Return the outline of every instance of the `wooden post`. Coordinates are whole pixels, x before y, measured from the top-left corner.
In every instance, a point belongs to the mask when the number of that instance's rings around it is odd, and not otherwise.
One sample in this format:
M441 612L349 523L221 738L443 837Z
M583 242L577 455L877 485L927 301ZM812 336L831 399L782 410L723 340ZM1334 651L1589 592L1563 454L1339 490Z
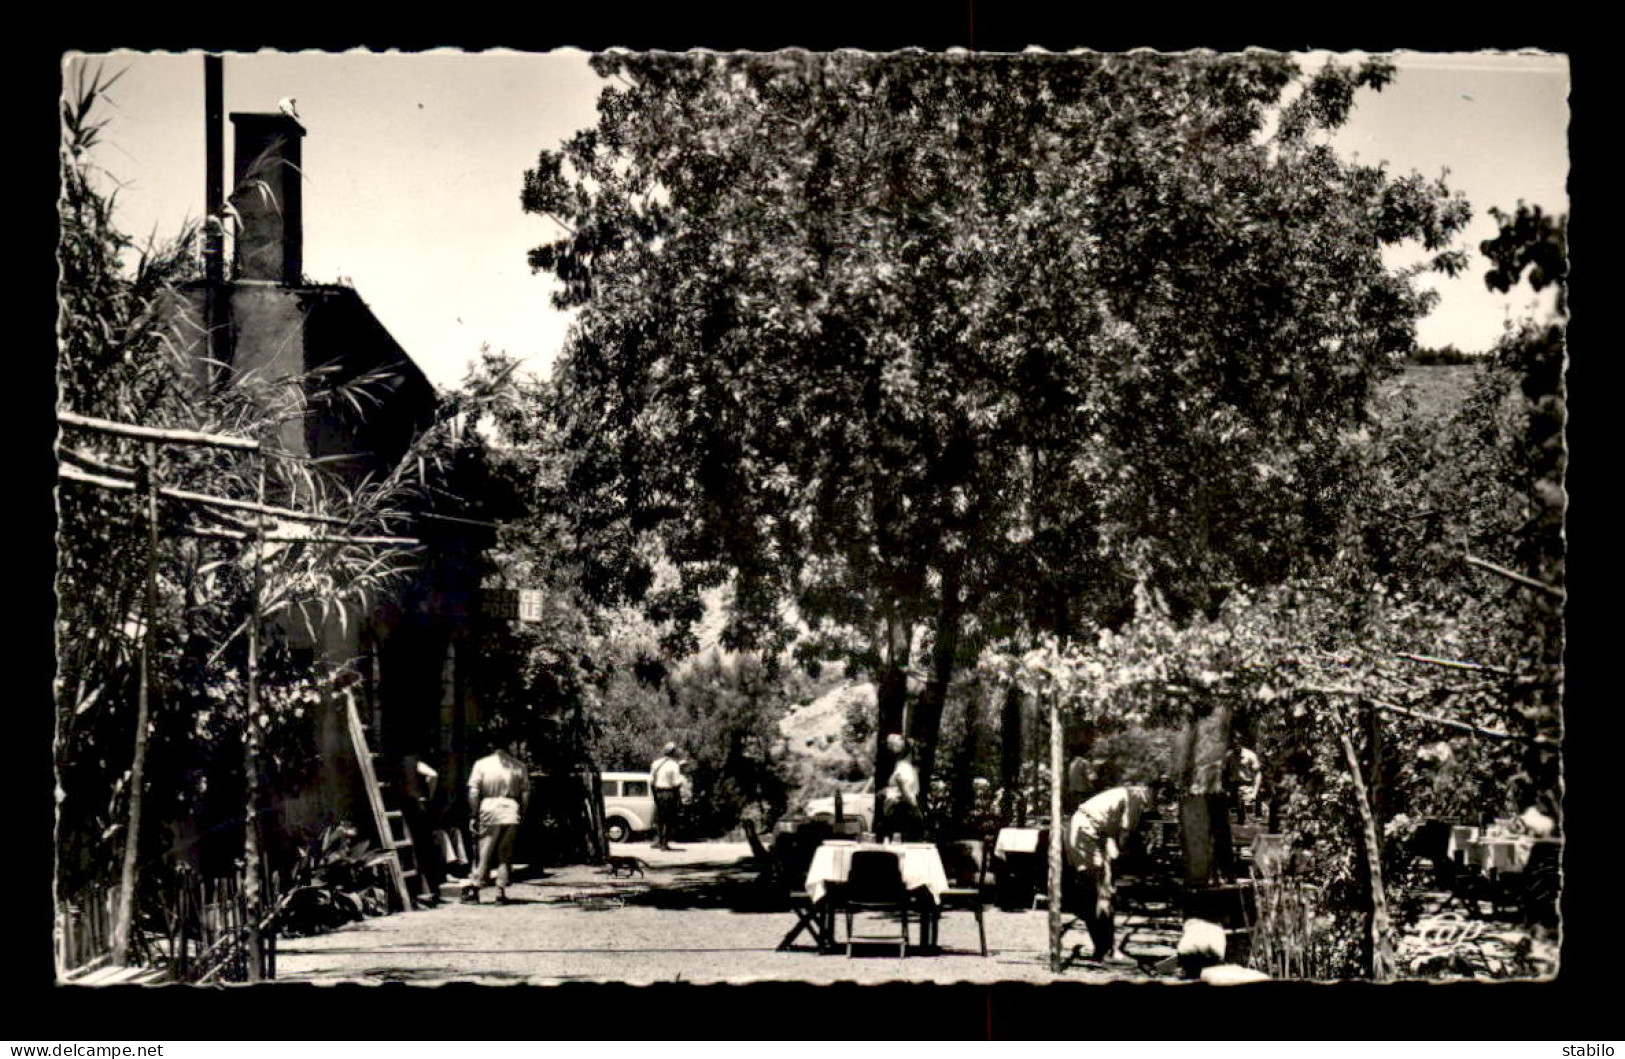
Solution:
M1052 691L1049 697L1050 744L1050 840L1048 844L1048 919L1051 972L1059 973L1062 967L1061 951L1063 930L1062 915L1062 893L1063 847L1065 836L1065 823L1062 817L1062 782L1063 731L1059 707L1059 695Z
M260 705L258 684L259 634L265 532L263 514L258 514L254 528L252 572L247 633L248 653L246 667L244 758L245 801L246 805L244 845L244 888L243 892L246 978L251 983L260 981L262 976L262 948L259 930L262 890L262 855L259 831L259 764L261 740L258 718ZM265 470L262 458L259 470L256 501L263 506L265 498Z
M1356 801L1362 824L1372 908L1369 926L1369 937L1371 949L1371 976L1374 981L1385 982L1393 977L1394 959L1389 947L1389 920L1382 875L1380 832L1369 798L1356 751L1346 726L1339 732L1339 739L1350 768Z
M226 327L225 254L224 124L223 60L221 56L207 54L203 57L205 76L205 215L204 225L206 350L212 363L206 374L216 371L230 360L231 349Z
M1370 799L1374 817L1379 823L1385 819L1383 777L1384 772L1381 711L1373 706L1368 708L1369 718L1369 736L1371 747Z
M130 780L130 806L115 919L111 959L115 966L127 966L135 906L145 760L148 738L151 657L154 653L157 618L157 447L154 441L145 442L142 481L147 529L147 570L143 611L143 629L140 649L136 725Z

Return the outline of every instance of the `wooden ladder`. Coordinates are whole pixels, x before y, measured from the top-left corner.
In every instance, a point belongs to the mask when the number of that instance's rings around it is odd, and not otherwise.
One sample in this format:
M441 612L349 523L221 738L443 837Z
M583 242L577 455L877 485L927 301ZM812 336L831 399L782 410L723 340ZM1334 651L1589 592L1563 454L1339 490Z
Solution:
M403 910L408 911L415 907L414 889L422 882L416 863L411 833L404 816L399 810L388 809L384 803L382 783L378 780L373 755L370 751L354 695L346 690L349 732L378 835L388 855L385 863Z

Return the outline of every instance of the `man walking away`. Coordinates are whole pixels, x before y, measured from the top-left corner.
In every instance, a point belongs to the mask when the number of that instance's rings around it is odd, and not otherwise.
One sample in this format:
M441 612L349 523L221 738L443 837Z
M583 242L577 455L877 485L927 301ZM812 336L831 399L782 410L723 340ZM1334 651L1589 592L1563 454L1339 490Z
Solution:
M491 752L474 763L469 779L468 796L472 826L478 843L477 864L463 891L462 902L478 904L480 890L487 882L495 865L497 873L497 904L507 904L506 890L511 880L511 862L520 822L528 806L529 782L526 768L516 755L514 745L501 736L492 736Z
M652 762L650 776L655 802L655 818L656 836L653 845L662 850L671 850L670 842L681 808L681 791L685 781L677 755L677 746L673 741L664 745L660 756Z

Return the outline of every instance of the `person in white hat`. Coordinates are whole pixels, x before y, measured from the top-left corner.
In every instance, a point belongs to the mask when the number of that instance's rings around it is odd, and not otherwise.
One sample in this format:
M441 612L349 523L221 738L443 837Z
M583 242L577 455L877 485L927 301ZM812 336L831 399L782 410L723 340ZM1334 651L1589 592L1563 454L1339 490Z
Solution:
M655 801L655 821L656 835L652 845L663 850L671 849L670 840L681 809L682 788L685 781L677 754L678 749L675 742L667 742L662 749L661 755L651 764L650 779Z

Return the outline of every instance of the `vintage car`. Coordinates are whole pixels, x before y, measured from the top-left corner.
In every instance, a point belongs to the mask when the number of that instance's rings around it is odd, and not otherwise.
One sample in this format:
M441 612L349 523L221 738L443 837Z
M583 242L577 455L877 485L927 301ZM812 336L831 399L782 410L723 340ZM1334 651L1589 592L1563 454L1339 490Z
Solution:
M864 831L873 831L876 799L871 778L849 788L844 786L841 791L842 815L845 820L857 820ZM804 811L805 816L810 819L834 822L836 816L835 797L831 796L812 799L807 802Z
M650 831L654 825L655 804L648 772L602 772L600 778L604 810L604 825L606 838L612 842L627 842L637 833Z

